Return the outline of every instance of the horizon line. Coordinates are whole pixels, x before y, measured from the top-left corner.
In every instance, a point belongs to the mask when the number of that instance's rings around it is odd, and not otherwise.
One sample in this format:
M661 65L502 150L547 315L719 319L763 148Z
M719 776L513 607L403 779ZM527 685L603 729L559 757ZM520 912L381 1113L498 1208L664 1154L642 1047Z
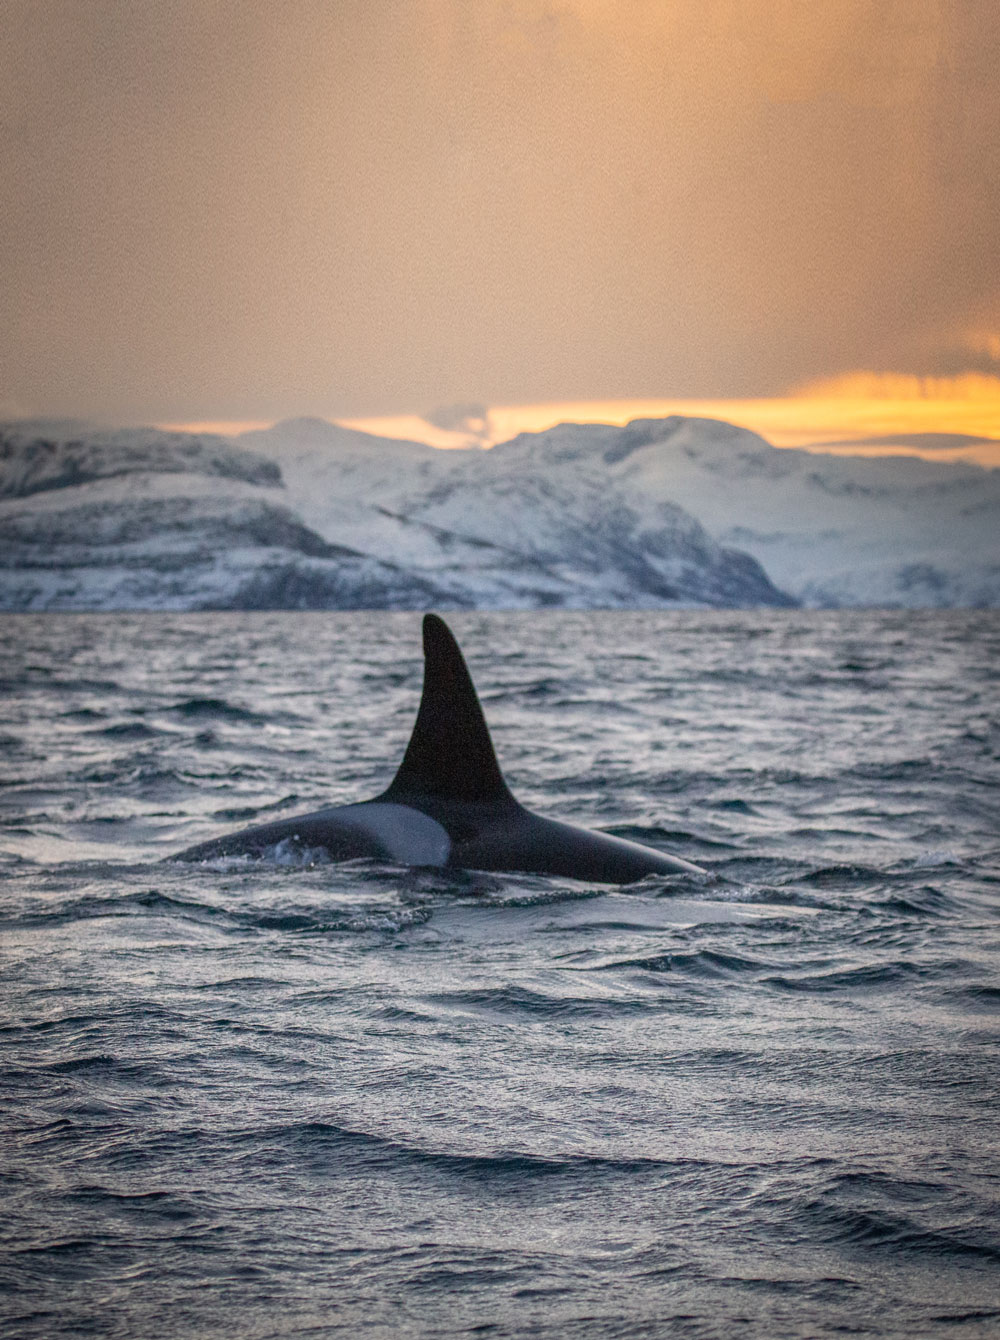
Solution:
M267 429L290 418L318 418L332 424L386 438L413 441L441 449L491 448L526 432L541 432L563 423L624 425L634 419L680 416L715 419L756 432L777 448L800 448L828 454L873 456L911 455L938 461L963 461L1000 468L1000 380L991 378L997 394L873 395L866 386L848 382L820 383L786 396L702 399L664 398L606 400L569 400L489 407L475 429L443 430L419 414L352 416L295 415L275 420L204 420L153 424L170 431L217 432L227 436ZM939 442L922 446L913 441L921 435L937 436Z

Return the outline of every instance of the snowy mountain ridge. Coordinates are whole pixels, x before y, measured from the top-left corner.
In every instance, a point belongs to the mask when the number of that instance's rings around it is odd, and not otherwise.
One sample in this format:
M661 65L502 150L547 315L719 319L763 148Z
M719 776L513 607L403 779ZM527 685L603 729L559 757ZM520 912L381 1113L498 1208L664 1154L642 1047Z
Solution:
M763 604L1000 605L1000 471L907 457L859 458L774 448L756 434L719 421L671 417L626 425L564 424L483 450L441 451L419 443L379 438L318 419L295 419L233 438L142 430L90 431L78 424L0 424L0 608L448 608L743 606Z
M162 432L154 429L93 431L68 420L61 432L57 421L48 431L29 423L0 427L0 497L21 497L37 492L82 484L97 479L143 472L162 473L197 473L241 480L253 484L281 486L280 470L273 461L259 456L219 435Z
M1000 472L965 463L938 462L914 456L853 457L773 447L755 433L723 422L676 417L634 422L621 429L597 425L561 425L542 434L523 435L500 447L511 472L609 473L639 513L666 496L697 517L718 542L745 550L761 563L773 581L807 605L936 606L1000 605Z

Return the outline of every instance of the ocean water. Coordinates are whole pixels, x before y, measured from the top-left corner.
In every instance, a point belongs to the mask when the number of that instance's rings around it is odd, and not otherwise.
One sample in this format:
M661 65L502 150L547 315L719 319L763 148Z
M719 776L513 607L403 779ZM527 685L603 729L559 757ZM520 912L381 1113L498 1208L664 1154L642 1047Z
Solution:
M449 619L464 647L514 793L539 811L664 846L708 870L614 889L552 879L277 860L184 866L163 858L220 831L378 792L392 776L416 711L422 672L418 615L397 614L7 615L0 622L3 706L0 806L0 1332L6 1337L572 1336L995 1336L1000 1334L1000 615L982 612L757 612L460 614Z

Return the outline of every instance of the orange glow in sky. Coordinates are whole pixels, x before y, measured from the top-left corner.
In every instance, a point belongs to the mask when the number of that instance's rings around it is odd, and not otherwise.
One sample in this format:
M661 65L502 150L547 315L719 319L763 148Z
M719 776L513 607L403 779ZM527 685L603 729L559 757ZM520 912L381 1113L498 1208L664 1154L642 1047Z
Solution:
M890 428L944 431L993 424L980 397L959 387L854 396L808 384L853 368L882 368L944 380L961 373L1000 376L1000 129L997 94L1000 6L996 0L426 0L86 3L63 0L0 0L0 119L5 190L0 218L4 310L0 328L0 418L68 418L108 423L275 422L299 414L391 425L474 401L494 406L498 436L564 416L618 418L676 408L723 414L789 443ZM431 429L415 420L401 430L427 438Z
M721 419L758 432L776 447L818 446L845 454L868 455L917 454L933 459L963 459L1000 468L1000 379L989 377L921 379L860 373L803 389L800 393L782 397L747 399L672 399L570 402L496 407L490 410L490 444L506 440L523 431L538 432L561 422L597 422L622 425L636 418L655 418L674 414ZM379 435L410 438L444 447L465 445L462 434L442 432L415 415L352 420L350 425ZM984 443L969 443L944 449L922 448L909 443L866 445L863 439L920 433L955 434L992 439Z
M490 430L484 446L507 440L521 432L539 432L562 422L624 424L635 418L656 418L674 414L721 419L758 432L776 447L812 447L855 455L915 454L938 460L965 460L1000 468L1000 378L972 374L955 378L922 378L858 372L829 382L817 383L784 397L745 399L667 399L556 402L490 408ZM380 436L411 439L446 449L469 445L468 436L438 429L417 414L341 420L345 425ZM938 448L908 442L868 444L863 439L921 434L978 436L989 440ZM262 422L236 421L160 425L174 429L232 434L269 425Z

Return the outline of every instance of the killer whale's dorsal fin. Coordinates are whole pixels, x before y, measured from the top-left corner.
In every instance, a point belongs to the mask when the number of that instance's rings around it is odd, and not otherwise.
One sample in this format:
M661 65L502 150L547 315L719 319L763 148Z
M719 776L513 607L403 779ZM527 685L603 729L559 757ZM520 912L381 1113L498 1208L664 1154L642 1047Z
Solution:
M402 801L406 796L423 796L446 800L500 804L515 804L500 769L479 700L462 654L449 628L437 614L426 614L422 625L425 665L422 697L414 728L401 765L383 798Z

